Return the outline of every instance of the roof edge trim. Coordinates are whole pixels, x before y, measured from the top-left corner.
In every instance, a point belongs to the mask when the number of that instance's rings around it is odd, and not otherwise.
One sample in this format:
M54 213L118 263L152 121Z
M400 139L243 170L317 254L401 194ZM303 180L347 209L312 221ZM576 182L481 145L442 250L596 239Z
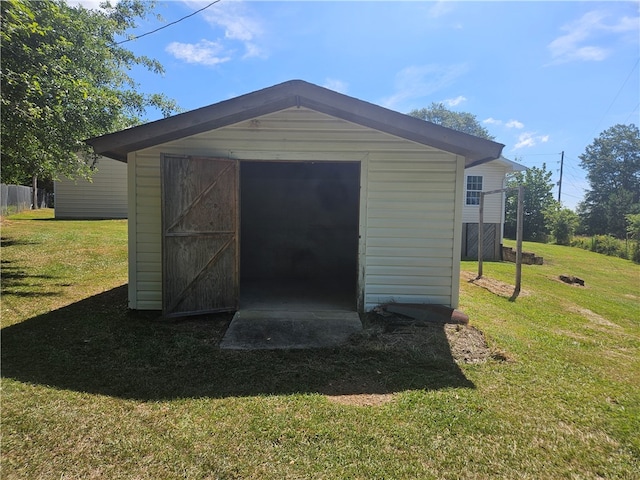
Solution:
M267 114L293 107L303 107L426 145L465 157L467 167L499 158L505 145L470 135L419 119L300 80L293 80L207 106L117 132L89 139L85 142L93 147L96 153L125 162L129 152L215 129Z

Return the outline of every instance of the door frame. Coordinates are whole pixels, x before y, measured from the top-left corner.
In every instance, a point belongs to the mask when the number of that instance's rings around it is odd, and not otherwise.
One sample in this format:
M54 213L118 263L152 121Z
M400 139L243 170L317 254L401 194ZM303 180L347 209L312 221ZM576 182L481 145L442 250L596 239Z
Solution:
M333 163L337 164L348 163L352 164L357 163L359 167L358 188L359 186L358 211L358 245L356 253L355 292L354 307L357 312L363 313L365 305L366 234L367 230L367 191L369 156L368 152L359 160L350 159L348 160L330 159L314 160L292 160L248 158L238 159L239 163L263 163L267 164L272 163ZM238 210L239 240L242 235L241 224L240 222L242 213L241 206ZM239 189L242 189L242 179L239 172L238 181ZM239 245L238 250L238 260L241 261L242 255L241 248ZM241 194L241 190L238 193L238 201L240 204ZM242 278L239 278L239 283L241 283ZM240 273L240 264L238 267Z

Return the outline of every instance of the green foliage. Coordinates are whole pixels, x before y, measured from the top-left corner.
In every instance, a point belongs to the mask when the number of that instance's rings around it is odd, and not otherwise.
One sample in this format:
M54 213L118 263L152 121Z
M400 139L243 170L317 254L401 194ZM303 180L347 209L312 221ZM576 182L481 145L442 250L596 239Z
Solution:
M523 236L524 240L540 242L546 242L550 229L545 217L545 213L555 207L557 204L552 195L553 182L551 180L552 172L546 170L546 163L541 168L535 167L529 168L523 172L515 172L507 182L507 187L516 188L520 185L525 186L523 205L524 210L523 217ZM517 190L509 190L506 195L505 216L505 235L509 238L515 238L517 225L517 212L518 194Z
M629 259L636 263L640 263L640 242L636 241L631 244L631 246L629 254Z
M449 128L479 137L491 140L495 138L480 124L475 115L465 112L457 112L450 110L442 103L434 103L427 108L411 110L408 115Z
M624 259L629 259L633 260L633 250L634 246L630 245L630 241L619 239L611 235L596 235L591 237L586 237L582 236L573 238L569 245L580 248L605 255L612 256Z
M618 124L604 131L588 146L580 157L581 165L587 172L587 178L591 186L579 210L587 234L610 234L623 239L626 232L625 215L640 213L640 130L634 125L624 125Z
M144 18L153 7L153 3L131 0L120 1L114 7L105 2L103 10L87 10L81 7L71 7L63 1L40 1L8 0L0 2L2 51L1 72L2 181L8 183L24 183L31 177L90 176L93 160L89 147L82 143L84 139L107 133L139 123L147 108L159 108L166 116L177 109L175 103L162 95L146 95L138 92L136 84L127 72L137 65L159 74L164 71L158 62L144 56L138 56L116 44L116 40L135 25L136 18Z
M635 214L629 214L625 216L627 224L627 228L626 230L628 235L635 240L640 241L640 213Z
M635 263L640 263L640 214L629 214L625 216L627 223L627 230L628 238L633 242L631 254L631 258Z
M555 204L546 209L543 213L546 222L551 234L555 239L555 243L561 245L570 245L571 240L575 233L580 221L578 215L570 209L566 208L562 208L556 201Z

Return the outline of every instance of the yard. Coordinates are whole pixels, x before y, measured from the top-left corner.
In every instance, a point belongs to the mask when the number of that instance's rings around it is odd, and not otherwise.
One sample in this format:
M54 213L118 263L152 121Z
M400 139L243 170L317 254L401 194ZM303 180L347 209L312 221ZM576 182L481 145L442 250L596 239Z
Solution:
M231 316L227 315L168 322L149 312L133 313L127 310L126 221L55 221L50 209L7 217L2 222L2 478L17 478L354 478L532 478L637 478L640 459L640 266L624 260L569 247L525 243L525 249L545 258L543 266L523 266L522 293L515 303L508 301L515 265L488 262L483 266L487 282L470 282L477 263L463 262L460 309L469 315L472 328L415 327L385 328L385 320L368 314L363 334L344 347L329 350L240 352L220 350L217 345ZM584 278L585 287L560 283L560 273ZM485 348L480 331L488 344L487 354L479 357L464 351Z

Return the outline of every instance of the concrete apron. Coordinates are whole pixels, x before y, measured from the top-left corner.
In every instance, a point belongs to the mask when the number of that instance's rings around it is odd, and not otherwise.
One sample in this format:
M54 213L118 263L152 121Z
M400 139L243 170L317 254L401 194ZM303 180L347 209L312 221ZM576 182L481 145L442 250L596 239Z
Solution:
M352 334L362 331L362 325L357 312L341 311L278 311L256 310L239 310L234 316L220 344L220 348L225 349L245 350L262 349L301 349L334 347L345 343Z

